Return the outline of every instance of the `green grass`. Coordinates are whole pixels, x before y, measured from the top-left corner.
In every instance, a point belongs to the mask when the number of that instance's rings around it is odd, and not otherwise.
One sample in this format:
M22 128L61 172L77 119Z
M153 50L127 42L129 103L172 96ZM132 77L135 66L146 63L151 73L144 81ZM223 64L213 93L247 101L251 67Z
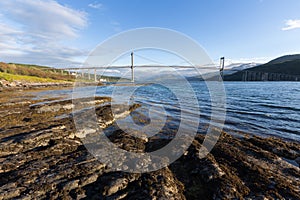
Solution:
M65 82L67 81L61 80L57 80L49 78L44 78L32 76L22 75L9 74L9 73L0 72L0 79L4 79L10 82L15 81L21 81L33 83L38 82L42 83L53 82L60 83Z
M75 77L73 76L68 75L68 73L64 71L63 75L60 71L42 66L31 65L15 64L9 64L1 62L0 63L0 72L16 75L29 76L42 78L49 79L67 81L74 81Z
M94 76L95 75L91 74L91 78L92 79L88 80L86 72L83 78L81 77L76 77L72 75L69 75L69 72L62 69L63 71L56 69L44 66L32 65L27 64L9 63L0 62L0 72L1 74L0 79L4 79L11 82L15 80L15 81L40 82L63 82L65 81L74 82L75 80L83 82L94 82ZM121 77L117 77L103 76L97 75L97 81L101 78L105 78L106 79L110 82L114 82L118 81ZM128 80L126 79L121 79L124 80Z

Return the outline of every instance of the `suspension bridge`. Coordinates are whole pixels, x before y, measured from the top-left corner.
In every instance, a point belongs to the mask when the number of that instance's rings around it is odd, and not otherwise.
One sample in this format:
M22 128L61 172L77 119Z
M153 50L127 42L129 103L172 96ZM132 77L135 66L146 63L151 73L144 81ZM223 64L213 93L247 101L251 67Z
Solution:
M110 69L131 69L131 82L135 82L135 74L134 69L137 68L147 67L147 68L151 67L156 68L167 68L171 67L175 69L183 68L188 69L194 69L194 66L168 66L150 58L136 54L135 55L132 51L131 56L131 65L127 66L106 66L104 67L100 66L78 67L69 67L61 69L54 69L56 70L60 70L62 74L66 72L70 75L74 75L77 77L79 76L83 78L90 80L94 79L95 82L106 82L106 79L98 79L97 71L101 70ZM300 75L295 75L279 73L271 73L259 71L247 70L234 70L230 69L230 71L241 72L242 76L240 81L300 81ZM221 56L219 66L214 64L202 65L200 70L207 70L218 69L220 72L220 80L224 79L224 68L225 58ZM149 61L158 65L156 66L134 66L134 56L136 56Z
M196 67L192 66L168 66L163 64L159 62L141 55L135 54L132 51L131 56L131 65L129 66L107 66L103 67L101 66L73 67L59 68L61 69L55 68L55 71L61 71L62 74L66 72L70 75L74 75L77 77L79 76L83 78L88 78L86 79L90 80L94 79L95 82L101 81L101 78L99 81L97 78L98 76L97 71L108 69L130 69L131 71L131 82L135 82L135 74L134 69L137 68L153 68L167 68L171 67L175 69L183 68L186 69L193 69ZM141 58L152 62L158 65L155 66L153 65L141 66L135 66L134 63L134 55ZM217 66L213 64L210 64L201 66L202 71L203 70L211 70L215 68L212 68ZM221 60L220 67L220 71L221 75L224 68L224 57L222 57Z

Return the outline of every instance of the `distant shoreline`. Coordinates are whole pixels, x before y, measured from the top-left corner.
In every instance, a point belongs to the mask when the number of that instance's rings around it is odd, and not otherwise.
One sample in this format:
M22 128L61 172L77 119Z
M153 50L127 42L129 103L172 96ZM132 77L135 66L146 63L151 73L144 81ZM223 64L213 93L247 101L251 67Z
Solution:
M74 83L70 82L59 82L61 83L54 82L42 83L16 82L9 82L4 80L0 80L0 91L9 91L20 90L24 90L37 89L35 90L42 89L48 89L50 90L56 88L65 88L72 87Z

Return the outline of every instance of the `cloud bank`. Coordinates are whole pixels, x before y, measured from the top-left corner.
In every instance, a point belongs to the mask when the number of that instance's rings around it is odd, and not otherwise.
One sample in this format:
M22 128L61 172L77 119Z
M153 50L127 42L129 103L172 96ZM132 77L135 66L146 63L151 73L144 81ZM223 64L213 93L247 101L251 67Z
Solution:
M82 56L87 53L75 47L71 47L66 44L64 44L70 40L75 39L79 36L79 32L87 26L88 19L86 13L60 4L53 0L11 0L7 1L0 1L1 10L0 11L0 61L19 62L52 65L59 63L73 62L73 59L78 56Z

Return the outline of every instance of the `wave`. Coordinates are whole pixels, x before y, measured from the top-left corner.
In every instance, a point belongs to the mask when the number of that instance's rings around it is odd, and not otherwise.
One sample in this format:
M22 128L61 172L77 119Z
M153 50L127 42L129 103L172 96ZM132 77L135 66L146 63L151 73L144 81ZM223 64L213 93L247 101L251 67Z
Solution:
M259 106L275 109L281 109L293 111L300 111L300 108L296 108L288 106L279 105L265 104L258 104Z

